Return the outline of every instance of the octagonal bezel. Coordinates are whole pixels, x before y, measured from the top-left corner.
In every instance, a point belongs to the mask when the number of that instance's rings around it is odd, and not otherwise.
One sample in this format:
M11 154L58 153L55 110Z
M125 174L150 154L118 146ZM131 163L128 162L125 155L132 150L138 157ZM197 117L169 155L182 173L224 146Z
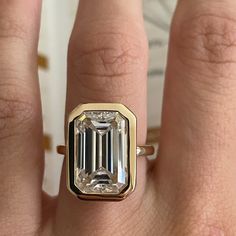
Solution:
M125 106L121 104L115 103L90 103L88 104L82 104L77 107L70 113L68 121L67 146L66 144L67 169L67 186L70 192L71 192L75 195L81 199L88 200L112 200L117 201L125 199L128 195L134 191L136 184L136 118L134 114ZM128 155L129 177L128 186L120 193L116 195L112 194L85 194L80 191L77 187L74 182L74 162L75 158L74 153L75 144L74 135L74 123L77 118L85 111L117 111L127 119L129 124L129 135L128 139L129 141L128 145L129 149Z

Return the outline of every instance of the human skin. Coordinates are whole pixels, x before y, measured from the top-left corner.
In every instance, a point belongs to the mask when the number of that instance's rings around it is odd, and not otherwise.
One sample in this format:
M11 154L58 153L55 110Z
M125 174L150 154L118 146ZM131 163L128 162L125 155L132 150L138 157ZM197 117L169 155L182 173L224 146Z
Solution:
M159 158L151 163L145 158L138 159L138 182L136 190L130 197L121 202L88 202L79 200L67 191L65 183L65 167L63 167L59 195L53 199L42 192L42 181L44 166L41 108L37 75L37 50L41 4L41 0L1 0L0 5L0 185L0 235L7 236L15 235L20 236L32 235L49 236L94 235L181 236L236 236L236 4L235 0L179 0L173 21L170 39L168 63L166 77ZM68 78L66 115L80 103L95 102L117 102L125 104L136 114L138 121L138 144L145 144L146 134L146 91L148 48L142 18L142 2L138 0L81 0L68 51Z

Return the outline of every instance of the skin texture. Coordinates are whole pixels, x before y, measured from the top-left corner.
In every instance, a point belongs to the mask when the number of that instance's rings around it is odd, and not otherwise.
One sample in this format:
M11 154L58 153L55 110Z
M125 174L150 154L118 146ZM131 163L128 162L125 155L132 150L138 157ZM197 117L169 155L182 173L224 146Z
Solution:
M126 200L118 203L108 202L87 202L78 200L67 191L65 185L65 167L63 167L59 197L51 198L42 192L43 160L42 127L39 91L37 79L37 49L41 0L1 0L0 5L0 178L0 235L7 236L16 235L20 236L31 235L49 236L96 235L179 236L236 236L236 144L236 24L236 0L179 0L173 21L171 33L163 109L160 154L156 162L149 162L144 158L138 159L138 185L136 191ZM148 51L142 16L142 2L138 0L81 0L68 51L68 77L66 115L79 103L92 102L116 102L123 103L132 109L138 119L138 144L144 144L146 137L146 82Z

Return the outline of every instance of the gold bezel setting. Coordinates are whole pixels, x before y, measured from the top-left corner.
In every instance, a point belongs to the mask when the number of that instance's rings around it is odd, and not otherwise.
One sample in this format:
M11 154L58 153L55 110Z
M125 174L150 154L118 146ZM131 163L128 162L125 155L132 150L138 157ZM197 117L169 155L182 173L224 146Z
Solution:
M70 192L79 198L85 200L98 200L115 201L119 201L125 199L128 195L134 191L136 184L136 117L127 107L122 104L114 103L90 103L88 104L82 104L77 107L70 113L68 121L67 146L66 144L67 169L67 186ZM117 111L127 119L129 124L129 135L128 140L129 150L128 154L129 170L128 169L129 179L128 186L120 193L116 195L112 194L87 194L83 193L79 190L75 184L74 167L75 153L74 153L76 142L75 144L74 131L74 122L82 113L88 111Z

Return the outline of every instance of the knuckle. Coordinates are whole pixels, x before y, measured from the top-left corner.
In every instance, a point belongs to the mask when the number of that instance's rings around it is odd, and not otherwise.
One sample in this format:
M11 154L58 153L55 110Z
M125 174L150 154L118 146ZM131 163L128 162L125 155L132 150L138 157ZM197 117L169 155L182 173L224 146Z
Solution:
M195 63L195 68L200 69L198 68L203 66L208 69L212 73L222 75L222 72L225 73L227 69L233 66L236 62L236 19L232 18L223 14L208 13L196 14L190 18L183 20L178 26L174 26L173 29L174 45L181 51L179 54L182 62L193 67L193 63Z
M195 107L199 111L207 112L208 107L215 115L215 112L219 111L219 107L224 110L229 109L222 97L226 99L232 99L234 96L234 92L236 85L235 77L236 53L236 18L230 16L223 12L213 13L209 10L199 8L190 15L182 16L176 15L178 22L174 21L173 24L171 38L171 48L177 56L178 71L181 69L182 78L181 79L188 89L194 92L190 95L199 99Z
M30 131L35 123L36 118L37 114L35 107L33 104L32 100L26 93L21 95L17 90L16 86L8 85L5 86L1 85L0 88L0 139L3 139L20 134L26 133Z
M25 29L22 24L21 24L19 20L12 19L14 18L12 17L0 16L0 39L4 39L5 38L9 39L10 38L15 39L19 39L23 40L25 37L25 36L27 33Z
M81 34L81 37L78 35L73 39L72 37L69 47L69 64L74 77L78 79L80 84L84 87L86 87L95 91L110 91L110 89L116 90L116 89L120 90L124 88L130 88L134 81L131 75L135 73L145 71L147 66L147 42L145 36L141 33L139 33L140 37L135 37L135 38L127 33L119 32L119 30L114 29L110 32L95 32L89 35L85 39ZM77 43L76 38L82 38Z

